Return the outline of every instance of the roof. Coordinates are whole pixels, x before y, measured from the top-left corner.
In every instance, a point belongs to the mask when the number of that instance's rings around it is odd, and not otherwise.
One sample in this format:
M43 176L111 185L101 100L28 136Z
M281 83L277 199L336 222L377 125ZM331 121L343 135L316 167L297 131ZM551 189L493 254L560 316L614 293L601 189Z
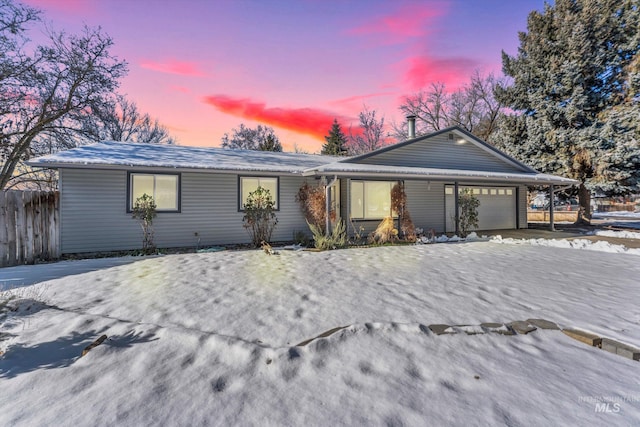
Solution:
M483 182L491 181L496 182L510 182L531 185L575 185L577 181L567 178L553 175L540 173L536 171L531 172L511 173L449 169L422 168L364 164L350 163L340 161L320 166L305 172L306 176L317 175L334 175L342 177L352 177L371 178L383 176L388 178L409 179L458 180L468 182L474 181Z
M28 162L30 166L53 168L80 168L113 169L136 168L151 170L168 168L174 170L224 172L248 172L274 174L291 174L307 176L332 175L342 177L416 179L425 179L472 182L508 182L532 185L575 185L578 181L558 176L540 173L510 157L458 127L453 127L428 135L385 147L363 155L345 158L341 157L307 154L168 145L131 143L110 141L83 146L34 159ZM475 144L510 163L518 165L521 172L496 172L462 169L447 169L381 165L357 163L359 160L453 130L463 133Z
M197 147L170 145L114 142L108 141L79 147L34 159L28 162L32 166L55 168L117 168L128 167L212 170L219 171L246 171L300 174L308 169L336 161L336 157L307 154Z
M425 135L403 141L399 143L382 147L378 149L356 156L348 158L347 161L359 162L361 160L373 157L379 154L409 145L444 134L454 132L462 135L467 140L481 149L489 153L502 161L513 165L525 172L537 172L532 168L501 151L462 128L458 126L453 126Z

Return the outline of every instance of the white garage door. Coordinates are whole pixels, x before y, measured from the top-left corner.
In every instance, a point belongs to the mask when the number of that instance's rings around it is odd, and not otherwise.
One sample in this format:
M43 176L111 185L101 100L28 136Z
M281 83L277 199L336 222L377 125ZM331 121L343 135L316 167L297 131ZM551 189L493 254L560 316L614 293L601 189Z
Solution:
M459 186L459 192L466 188L470 189L478 199L480 203L478 210L478 230L509 229L516 229L516 191L515 187L502 187L480 186L467 187ZM454 215L455 211L454 188L453 184L445 186L445 202L446 232L455 232L455 222Z

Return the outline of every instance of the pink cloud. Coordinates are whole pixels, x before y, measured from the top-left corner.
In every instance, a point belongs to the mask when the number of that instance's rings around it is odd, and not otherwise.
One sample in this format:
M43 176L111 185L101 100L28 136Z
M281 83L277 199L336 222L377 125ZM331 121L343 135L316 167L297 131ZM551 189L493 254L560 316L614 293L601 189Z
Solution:
M66 14L77 15L94 15L96 11L96 3L84 0L25 0L24 3L36 8L40 9L53 10L63 12Z
M163 73L174 74L186 76L201 77L206 75L199 69L198 65L192 62L180 61L171 59L165 62L147 61L140 62L140 67L151 70Z
M362 107L362 103L367 99L389 95L392 95L396 92L380 92L376 93L362 95L358 95L340 99L334 100L329 102L330 104L334 105L343 106L341 105L352 106L358 104L359 107Z
M174 85L169 87L170 90L173 91L187 94L191 92L189 88L182 86L178 86Z
M224 95L212 95L204 98L205 103L214 107L222 112L247 119L253 120L284 129L308 135L322 141L328 133L334 120L336 118L346 132L345 124L353 119L323 110L312 108L287 108L275 107L267 108L265 103L253 101L247 98L234 98Z
M468 58L459 57L455 58L438 58L426 56L414 56L403 61L402 65L405 70L405 82L411 90L418 90L432 83L440 82L445 84L448 90L454 90L466 82L474 71L480 65L475 61Z
M390 15L376 17L372 20L354 28L348 30L346 34L355 35L380 35L385 37L385 42L390 43L395 43L405 41L406 39L424 36L428 31L428 24L435 18L444 14L446 10L445 6L439 3L432 3L428 4L416 4L406 5L400 8Z

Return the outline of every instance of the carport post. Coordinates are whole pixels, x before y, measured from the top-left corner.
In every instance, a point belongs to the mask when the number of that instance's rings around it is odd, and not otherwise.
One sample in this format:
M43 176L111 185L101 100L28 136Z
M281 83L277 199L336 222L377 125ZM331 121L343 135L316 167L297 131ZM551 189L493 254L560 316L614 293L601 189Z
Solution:
M455 225L455 233L458 237L459 233L459 184L456 180L456 182L454 182L454 195L455 195L454 199L455 203L454 205Z
M549 208L549 213L550 231L555 231L554 224L554 185L552 184L550 185L549 194L550 199Z

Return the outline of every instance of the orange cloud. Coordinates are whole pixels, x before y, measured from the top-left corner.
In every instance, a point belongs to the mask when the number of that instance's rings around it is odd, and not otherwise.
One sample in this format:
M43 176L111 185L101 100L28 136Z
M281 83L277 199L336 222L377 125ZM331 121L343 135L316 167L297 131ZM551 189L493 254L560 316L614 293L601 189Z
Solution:
M322 140L328 133L334 120L338 120L345 131L345 125L353 119L315 108L285 108L275 107L267 108L265 103L256 102L246 98L234 98L224 95L212 95L204 98L204 102L225 113L263 123L307 135Z
M354 35L379 35L384 36L385 42L395 43L404 41L410 38L424 36L427 32L429 22L434 18L445 14L445 6L438 3L433 3L424 5L414 4L401 7L395 13L378 17L357 27L347 30L347 34Z
M434 58L426 56L417 56L406 59L402 64L405 69L405 81L412 90L418 90L432 83L440 82L445 84L448 90L453 90L466 82L474 71L480 65L475 61L468 58Z
M206 75L199 69L197 64L190 62L174 60L170 60L166 62L144 61L140 63L140 67L151 70L164 73L181 75L185 76L202 77Z

